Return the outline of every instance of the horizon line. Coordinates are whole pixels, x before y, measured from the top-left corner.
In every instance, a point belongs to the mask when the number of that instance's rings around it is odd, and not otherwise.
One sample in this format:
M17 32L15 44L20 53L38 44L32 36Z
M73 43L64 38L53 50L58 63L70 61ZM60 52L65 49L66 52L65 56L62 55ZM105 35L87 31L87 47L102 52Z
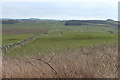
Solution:
M42 20L40 19L47 20L106 20L110 19L116 21L118 21L110 18L104 19L60 19L48 18L34 18L33 16L33 19L37 19ZM32 19L32 17L30 18L0 18L1 19Z

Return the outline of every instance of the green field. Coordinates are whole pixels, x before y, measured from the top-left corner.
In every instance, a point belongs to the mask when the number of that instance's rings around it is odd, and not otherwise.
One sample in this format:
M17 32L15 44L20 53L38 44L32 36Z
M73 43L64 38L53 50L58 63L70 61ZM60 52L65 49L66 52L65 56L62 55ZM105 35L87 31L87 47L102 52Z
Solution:
M94 26L90 25L70 26L66 26L65 27L64 22L56 21L43 21L40 23L34 23L26 22L28 23L23 22L14 24L4 24L3 27L4 29L13 28L25 29L34 28L52 28L47 32L51 35L58 35L62 33L62 36L56 36L40 37L36 40L30 43L29 44L11 51L5 55L14 56L32 56L47 53L62 52L72 50L83 47L89 47L94 45L105 44L111 44L117 42L117 31L116 27L107 27L104 25L98 25ZM3 37L2 42L4 46L4 44L8 44L14 42L25 39L33 34L21 34L19 35L3 35ZM112 31L113 33L108 32L108 31ZM43 33L42 33L42 35L47 35Z
M33 34L21 34L19 35L3 35L2 38L3 38L2 41L2 45L8 44L22 40L27 38Z
M33 22L21 22L13 24L5 24L1 25L5 28L3 29L14 28L24 29L37 28L49 28L53 27L51 28L56 27L63 27L64 23L65 22L55 21L40 21L39 23Z

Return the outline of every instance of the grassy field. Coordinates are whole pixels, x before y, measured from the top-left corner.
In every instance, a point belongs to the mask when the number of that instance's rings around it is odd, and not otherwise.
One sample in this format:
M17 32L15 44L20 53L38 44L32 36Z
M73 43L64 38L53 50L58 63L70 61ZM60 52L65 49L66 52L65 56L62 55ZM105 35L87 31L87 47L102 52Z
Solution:
M117 36L115 34L105 33L95 32L97 33L93 33L87 32L89 33L64 33L63 36L51 37L42 37L38 39L33 42L29 43L29 44L22 47L18 49L16 49L12 51L11 51L6 55L19 56L30 56L42 54L46 53L55 52L61 52L69 50L73 50L77 48L85 47L89 47L94 45L103 44L108 44L113 43L117 41Z
M21 22L13 24L5 24L1 25L5 27L2 29L14 28L24 29L22 28L27 29L33 28L31 29L38 28L44 28L57 27L62 27L64 24L64 22L56 21L39 21L39 23L35 22Z
M19 35L3 35L2 37L2 41L3 39L2 45L8 44L22 40L23 40L31 36L33 34L21 34Z
M19 56L29 56L41 54L53 52L58 52L65 51L70 49L70 50L83 47L87 47L100 44L105 44L113 43L117 41L117 28L115 27L105 27L104 25L100 26L83 25L77 26L66 26L65 27L64 22L56 21L41 21L40 23L36 23L32 22L33 23L27 22L22 22L14 24L5 24L3 25L3 29L20 29L24 29L29 30L30 28L32 33L32 29L43 29L50 28L47 33L49 33L51 35L57 35L61 34L63 36L55 36L41 37L38 39L29 44L17 49L11 51L6 55ZM18 35L19 34L15 35L11 34L12 35L3 35L3 39L2 45L7 44L21 40L25 39L33 34L34 33L29 34L25 34L24 31L22 35L22 33ZM108 31L112 31L113 33L108 32ZM39 33L44 35L46 35L43 33ZM9 33L11 33L10 31Z

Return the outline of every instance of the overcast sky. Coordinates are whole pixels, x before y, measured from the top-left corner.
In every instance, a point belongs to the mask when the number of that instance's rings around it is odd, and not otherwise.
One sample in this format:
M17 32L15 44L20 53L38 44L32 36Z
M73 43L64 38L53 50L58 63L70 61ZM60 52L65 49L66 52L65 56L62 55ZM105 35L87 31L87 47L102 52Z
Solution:
M120 0L59 0L61 1L55 0L25 0L27 1L23 0L4 0L2 3L2 17L5 18L32 18L49 19L64 19L62 20L75 19L83 20L90 19L98 19L102 20L111 19L117 20L118 14L118 1Z

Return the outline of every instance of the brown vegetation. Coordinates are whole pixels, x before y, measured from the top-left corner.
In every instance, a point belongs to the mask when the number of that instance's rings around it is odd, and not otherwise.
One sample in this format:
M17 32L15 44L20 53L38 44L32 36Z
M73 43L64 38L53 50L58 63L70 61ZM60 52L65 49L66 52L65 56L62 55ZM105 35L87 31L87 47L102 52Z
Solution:
M33 33L44 33L49 32L47 31L51 28L44 28L34 29L36 28L32 29L19 29L12 28L8 29L2 29L3 34L2 32L3 36L5 34L25 34L28 33L26 34Z
M88 48L87 49L85 48L77 49L73 51L67 51L63 53L53 53L51 52L50 54L42 55L36 57L22 58L16 58L4 56L3 61L3 77L6 78L117 78L118 76L117 77L118 71L117 73L118 63L117 57L118 55L118 49L117 45L102 45L100 46Z

